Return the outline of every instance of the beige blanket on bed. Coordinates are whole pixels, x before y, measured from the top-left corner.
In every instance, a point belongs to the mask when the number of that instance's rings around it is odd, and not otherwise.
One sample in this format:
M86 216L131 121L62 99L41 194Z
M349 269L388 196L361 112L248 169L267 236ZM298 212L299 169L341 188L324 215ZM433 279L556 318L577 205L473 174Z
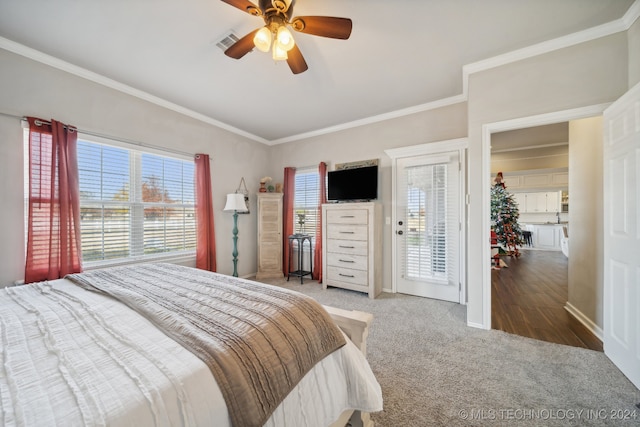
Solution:
M148 264L99 270L66 276L85 288L101 291L116 298L145 316L169 336L193 352L209 366L223 393L234 426L262 426L277 406L314 364L327 355L345 344L344 336L321 306L311 298L288 290L232 277L170 264Z

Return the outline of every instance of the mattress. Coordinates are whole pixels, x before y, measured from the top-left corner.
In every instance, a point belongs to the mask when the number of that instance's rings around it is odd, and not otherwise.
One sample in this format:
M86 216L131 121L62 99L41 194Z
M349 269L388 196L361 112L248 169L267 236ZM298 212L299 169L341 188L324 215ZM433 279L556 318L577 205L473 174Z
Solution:
M65 279L50 282L3 289L0 298L0 425L48 426L53 425L83 425L232 426L221 391L208 368L199 358L160 331L144 317L112 298L102 294L85 290ZM349 342L313 367L277 408L265 425L270 426L328 426L346 409L374 412L383 409L380 387L363 355Z

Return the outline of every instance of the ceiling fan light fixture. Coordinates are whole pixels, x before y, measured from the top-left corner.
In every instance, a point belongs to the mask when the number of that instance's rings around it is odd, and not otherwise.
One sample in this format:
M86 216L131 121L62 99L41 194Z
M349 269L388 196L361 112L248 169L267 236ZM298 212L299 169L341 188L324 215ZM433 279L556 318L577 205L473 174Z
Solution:
M277 40L273 43L273 60L276 61L283 60L287 60L288 58L287 50L283 49L280 45Z
M294 46L295 42L293 37L290 31L284 26L280 26L277 31L277 37L276 35L277 42L281 48L287 51L291 50Z
M253 40L255 47L259 50L263 52L268 52L270 49L272 41L272 36L271 32L268 27L263 27L256 33Z

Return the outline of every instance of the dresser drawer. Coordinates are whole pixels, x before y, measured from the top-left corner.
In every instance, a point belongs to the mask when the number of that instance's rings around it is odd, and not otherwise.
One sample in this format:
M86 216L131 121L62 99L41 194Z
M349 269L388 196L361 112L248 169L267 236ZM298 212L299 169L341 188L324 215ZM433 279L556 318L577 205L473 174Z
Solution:
M333 253L355 255L368 255L368 242L366 241L334 239L326 239L326 250L328 254Z
M335 210L331 210L327 211L327 222L333 224L362 224L366 226L368 217L368 212L363 209L339 209Z
M327 228L327 239L357 240L366 241L368 236L368 230L366 225L333 224L332 226Z
M368 268L368 257L365 255L354 255L335 253L327 253L327 265L337 267L366 271Z
M368 272L366 271L343 268L332 266L328 266L326 273L329 285L331 285L331 281L343 282L364 287L368 287Z

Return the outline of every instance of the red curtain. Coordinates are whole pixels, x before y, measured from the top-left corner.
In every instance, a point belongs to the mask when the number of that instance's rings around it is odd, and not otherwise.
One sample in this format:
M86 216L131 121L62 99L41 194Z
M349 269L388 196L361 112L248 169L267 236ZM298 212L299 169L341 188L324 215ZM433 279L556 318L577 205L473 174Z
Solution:
M26 258L25 269L25 283L61 278L68 274L82 272L80 224L79 185L77 154L77 129L54 120L48 121L29 117L29 187Z
M197 154L195 157L195 178L196 182L195 201L196 229L196 268L215 272L217 268L216 257L214 220L209 156L205 154Z
M292 167L287 167L284 169L283 198L283 271L284 275L288 274L290 266L289 253L289 241L288 237L293 234L293 211L295 196L295 173L296 169Z
M318 199L319 203L317 210L317 220L315 244L314 255L314 265L312 278L322 284L323 273L322 266L322 211L321 206L327 202L326 197L326 185L327 167L326 163L322 162L318 166L319 176L319 195Z

